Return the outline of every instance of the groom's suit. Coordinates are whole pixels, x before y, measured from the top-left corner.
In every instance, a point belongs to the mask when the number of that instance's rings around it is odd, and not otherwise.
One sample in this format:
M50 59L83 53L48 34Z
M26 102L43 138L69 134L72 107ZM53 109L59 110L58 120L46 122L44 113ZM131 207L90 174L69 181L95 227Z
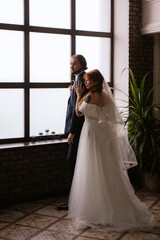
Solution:
M77 116L75 110L76 103L77 97L76 91L74 86L73 89L68 101L67 111L66 116L65 130L65 134L67 137L69 133L71 133L75 135L73 141L73 143L69 145L69 148L67 158L67 162L71 179L71 182L73 177L76 160L78 145L81 131L84 121L84 116L78 117ZM84 86L85 87L83 78L84 72L77 77L75 84L80 81ZM85 88L83 95L83 96L87 93L87 89Z

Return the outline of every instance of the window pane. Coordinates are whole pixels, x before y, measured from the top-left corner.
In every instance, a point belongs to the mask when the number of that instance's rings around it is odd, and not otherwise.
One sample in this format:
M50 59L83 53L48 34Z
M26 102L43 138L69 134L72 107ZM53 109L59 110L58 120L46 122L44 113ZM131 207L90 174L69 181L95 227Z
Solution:
M106 38L92 37L85 37L77 36L76 39L76 52L82 54L86 58L89 71L93 69L99 69L103 75L106 81L110 82L110 39Z
M23 32L16 31L0 30L0 82L23 82L24 80L24 37Z
M31 96L30 107L31 111L30 116L30 125L31 127L30 132L30 136L37 136L42 131L44 135L46 129L49 129L49 135L53 130L57 134L64 133L65 116L66 114L67 103L69 96L69 89L31 89Z
M23 4L24 0L0 0L0 23L20 24L24 24L24 14L23 16L24 11L24 9L23 11L24 6Z
M30 3L30 25L37 26L47 27L62 28L70 28L70 0L31 0Z
M0 92L0 114L1 112L0 119L0 139L24 137L24 91L21 89L1 89Z
M31 33L30 36L30 81L33 82L69 82L70 80L70 44L70 36L67 35L51 34Z
M106 32L110 31L110 16L111 18L110 9L110 0L76 0L76 29L80 30L97 31L102 31Z

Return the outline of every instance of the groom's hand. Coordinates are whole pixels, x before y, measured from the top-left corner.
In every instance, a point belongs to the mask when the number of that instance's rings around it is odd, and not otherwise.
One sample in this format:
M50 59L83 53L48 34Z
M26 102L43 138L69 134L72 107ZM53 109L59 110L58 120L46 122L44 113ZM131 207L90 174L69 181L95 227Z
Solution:
M73 140L75 136L74 134L70 133L69 132L68 138L68 142L69 146L71 144L73 144Z

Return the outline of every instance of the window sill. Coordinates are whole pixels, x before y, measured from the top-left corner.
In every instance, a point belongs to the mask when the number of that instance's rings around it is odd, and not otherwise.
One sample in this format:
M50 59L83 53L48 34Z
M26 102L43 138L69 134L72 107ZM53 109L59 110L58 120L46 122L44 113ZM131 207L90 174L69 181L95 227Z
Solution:
M0 150L5 149L23 148L26 147L24 148L29 147L40 146L45 145L56 144L63 143L67 143L67 139L56 139L52 140L44 140L40 141L28 142L14 143L0 144Z

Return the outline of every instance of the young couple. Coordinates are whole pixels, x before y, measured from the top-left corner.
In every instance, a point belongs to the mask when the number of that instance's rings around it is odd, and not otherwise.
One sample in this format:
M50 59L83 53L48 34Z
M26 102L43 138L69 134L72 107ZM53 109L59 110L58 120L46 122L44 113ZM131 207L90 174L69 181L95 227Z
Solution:
M89 226L94 228L119 231L126 230L134 230L148 228L154 226L155 222L154 218L147 207L136 196L127 174L127 169L137 165L136 157L129 143L127 135L122 118L117 108L112 94L108 85L105 81L100 71L96 69L86 73L87 65L85 58L81 55L73 55L71 58L71 73L76 76L75 82L68 104L66 119L65 133L68 137L69 149L67 159L72 184L70 192L68 205L64 206L58 206L58 209L69 210L68 213L77 228L82 228Z

